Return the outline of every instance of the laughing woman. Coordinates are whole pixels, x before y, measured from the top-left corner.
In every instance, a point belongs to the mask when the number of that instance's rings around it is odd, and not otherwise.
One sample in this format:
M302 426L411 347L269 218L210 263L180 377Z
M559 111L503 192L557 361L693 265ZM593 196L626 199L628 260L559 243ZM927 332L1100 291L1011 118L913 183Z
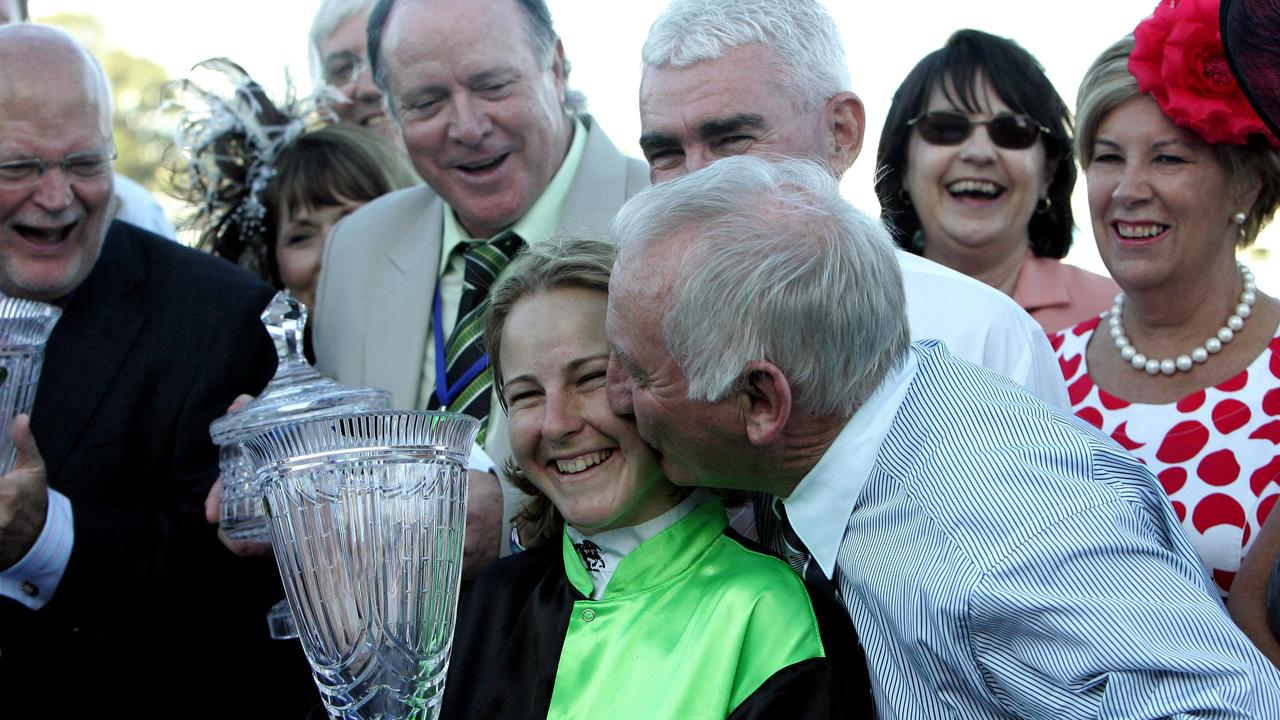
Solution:
M1076 178L1067 108L1035 58L1013 41L976 30L961 30L952 35L945 46L922 59L895 92L879 145L876 191L896 241L902 248L976 278L1009 295L1048 332L1057 331L1105 310L1117 291L1114 281L1060 262L1072 244L1073 222L1070 201Z
M823 718L872 716L864 662L845 655L857 646L842 609L820 592L812 601L803 582L781 561L750 546L728 528L723 504L705 491L676 487L663 477L656 455L641 439L634 424L610 412L604 383L610 350L605 336L605 314L613 248L602 242L573 240L532 247L514 261L494 293L486 335L502 404L508 416L515 480L533 497L524 517L539 528L526 541L537 546L490 566L464 589L441 716L447 720L467 718Z
M1280 304L1257 289L1251 272L1236 260L1236 249L1249 245L1280 202L1280 158L1275 143L1228 73L1217 36L1217 0L1165 2L1128 37L1106 50L1087 72L1078 95L1078 149L1086 175L1092 225L1102 259L1123 290L1109 312L1052 338L1062 365L1074 411L1142 459L1161 482L1179 518L1224 598L1229 592L1241 560L1280 494L1280 421Z

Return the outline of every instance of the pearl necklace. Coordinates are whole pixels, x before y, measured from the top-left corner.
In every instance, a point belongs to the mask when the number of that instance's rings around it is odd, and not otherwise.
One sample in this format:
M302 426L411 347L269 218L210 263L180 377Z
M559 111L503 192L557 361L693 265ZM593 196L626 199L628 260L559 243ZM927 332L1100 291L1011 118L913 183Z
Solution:
M1176 372L1189 372L1194 365L1206 362L1210 356L1219 353L1225 345L1233 340L1236 333L1242 330L1256 300L1256 286L1252 271L1242 263L1237 262L1243 283L1242 291L1234 313L1226 319L1226 324L1218 329L1215 336L1210 338L1187 354L1161 360L1150 358L1136 350L1125 334L1121 321L1121 314L1125 297L1124 293L1118 294L1109 315L1109 332L1115 346L1124 360L1130 363L1133 368L1153 376L1159 374L1172 375Z

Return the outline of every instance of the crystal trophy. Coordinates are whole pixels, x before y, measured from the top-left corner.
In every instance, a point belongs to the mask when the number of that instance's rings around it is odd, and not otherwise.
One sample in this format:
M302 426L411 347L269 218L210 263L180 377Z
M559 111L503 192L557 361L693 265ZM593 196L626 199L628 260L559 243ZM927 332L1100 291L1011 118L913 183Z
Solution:
M274 341L278 356L278 366L274 377L259 396L240 409L215 420L209 428L213 441L220 449L220 468L223 481L223 491L220 512L220 526L229 539L270 542L261 493L240 452L239 441L279 424L353 412L391 409L391 397L386 391L370 388L345 386L322 376L307 362L303 347L303 338L307 317L307 309L286 290L276 294L262 314L261 319Z
M393 411L355 414L275 427L243 442L245 455L264 491L274 553L306 654L329 715L346 720L437 719L449 660L461 574L466 507L466 459L480 423L461 414Z
M10 425L17 414L31 413L41 370L46 342L61 314L61 309L46 303L0 295L0 475L7 473L14 467L16 455L15 447L10 434Z

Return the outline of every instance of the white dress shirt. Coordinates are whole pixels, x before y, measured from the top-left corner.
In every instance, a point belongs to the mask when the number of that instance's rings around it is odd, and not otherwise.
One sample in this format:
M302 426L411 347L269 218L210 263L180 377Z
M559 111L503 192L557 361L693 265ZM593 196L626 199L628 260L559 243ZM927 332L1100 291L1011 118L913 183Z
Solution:
M1068 395L1057 360L1040 325L1008 296L981 282L919 256L897 250L908 306L907 310L912 341L932 339L942 341L953 355L988 368L1020 384L1029 392L1053 406L1065 409L1069 408Z

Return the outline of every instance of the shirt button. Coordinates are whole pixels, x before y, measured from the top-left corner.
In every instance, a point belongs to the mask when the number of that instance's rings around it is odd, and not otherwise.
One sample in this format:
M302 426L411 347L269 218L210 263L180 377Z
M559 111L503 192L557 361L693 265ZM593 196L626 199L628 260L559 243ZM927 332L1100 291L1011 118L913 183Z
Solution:
M35 597L39 595L39 589L35 584L30 581L23 581L20 586L21 590L28 596Z
M583 611L581 616L583 620L588 623L592 622L596 618L596 613L591 609L587 609Z

